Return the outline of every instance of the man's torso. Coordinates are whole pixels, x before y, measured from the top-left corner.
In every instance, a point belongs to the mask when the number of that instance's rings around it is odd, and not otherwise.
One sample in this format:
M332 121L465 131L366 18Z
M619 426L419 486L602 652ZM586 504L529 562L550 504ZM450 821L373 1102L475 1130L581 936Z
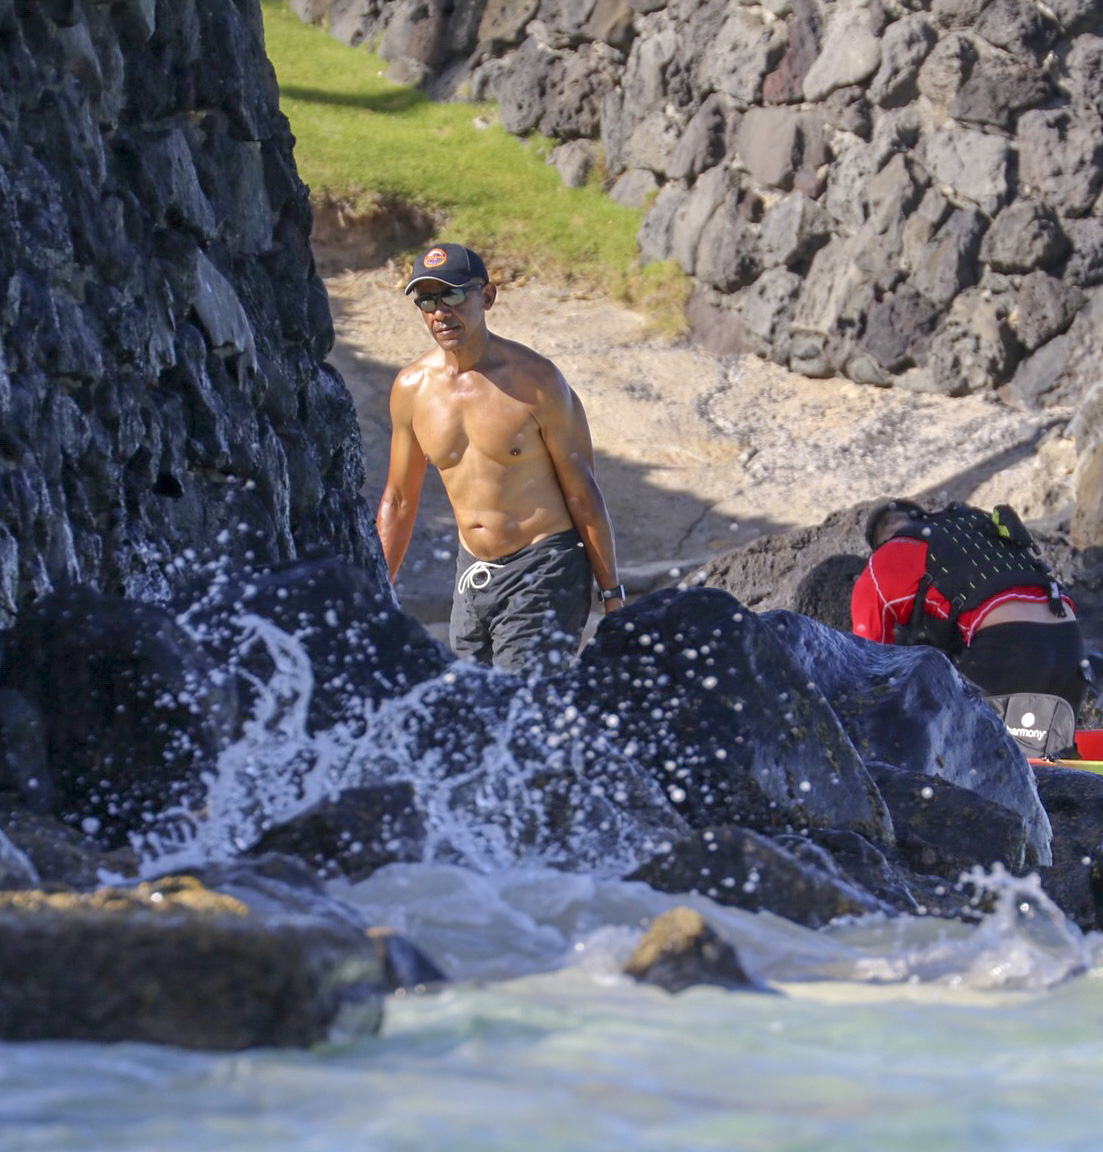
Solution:
M430 463L439 471L455 515L461 543L474 556L487 560L517 551L552 534L570 528L573 524L535 413L539 400L538 387L526 378L524 366L502 356L495 358L488 373L474 370L453 377L432 352L417 365L424 373L418 389L413 412L413 430Z

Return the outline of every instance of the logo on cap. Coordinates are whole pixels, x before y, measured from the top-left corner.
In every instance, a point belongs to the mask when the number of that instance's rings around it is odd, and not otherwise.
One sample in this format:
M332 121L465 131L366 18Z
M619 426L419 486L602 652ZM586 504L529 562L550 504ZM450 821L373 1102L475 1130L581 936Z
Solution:
M447 255L442 248L433 248L424 257L423 264L425 268L435 268L445 263L447 259Z

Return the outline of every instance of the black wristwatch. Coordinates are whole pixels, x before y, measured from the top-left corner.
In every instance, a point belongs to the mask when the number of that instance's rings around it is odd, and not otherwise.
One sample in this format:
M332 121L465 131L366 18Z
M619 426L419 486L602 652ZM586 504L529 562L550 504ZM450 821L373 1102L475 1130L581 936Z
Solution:
M624 600L626 596L624 585L621 583L614 587L607 589L599 589L597 595L598 600L603 603L610 600L619 599Z

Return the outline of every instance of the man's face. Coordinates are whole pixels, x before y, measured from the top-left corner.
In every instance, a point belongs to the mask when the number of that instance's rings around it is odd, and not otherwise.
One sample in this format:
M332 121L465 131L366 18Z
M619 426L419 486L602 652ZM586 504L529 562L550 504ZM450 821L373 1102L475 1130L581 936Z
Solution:
M493 303L496 293L494 286L474 282L457 289L452 285L433 280L418 282L414 297L415 303L423 313L427 327L437 344L445 350L461 345L471 333L485 326L485 312ZM455 303L447 303L442 297L463 291L463 298Z

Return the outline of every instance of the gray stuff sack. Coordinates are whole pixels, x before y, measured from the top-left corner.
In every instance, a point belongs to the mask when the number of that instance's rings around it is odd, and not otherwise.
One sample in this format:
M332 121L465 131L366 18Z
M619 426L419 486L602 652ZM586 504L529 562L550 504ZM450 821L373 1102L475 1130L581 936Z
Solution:
M1003 720L1008 731L1029 758L1041 759L1078 758L1075 742L1075 716L1069 703L1061 697L1040 693L1016 693L1010 695L986 697L987 701Z

